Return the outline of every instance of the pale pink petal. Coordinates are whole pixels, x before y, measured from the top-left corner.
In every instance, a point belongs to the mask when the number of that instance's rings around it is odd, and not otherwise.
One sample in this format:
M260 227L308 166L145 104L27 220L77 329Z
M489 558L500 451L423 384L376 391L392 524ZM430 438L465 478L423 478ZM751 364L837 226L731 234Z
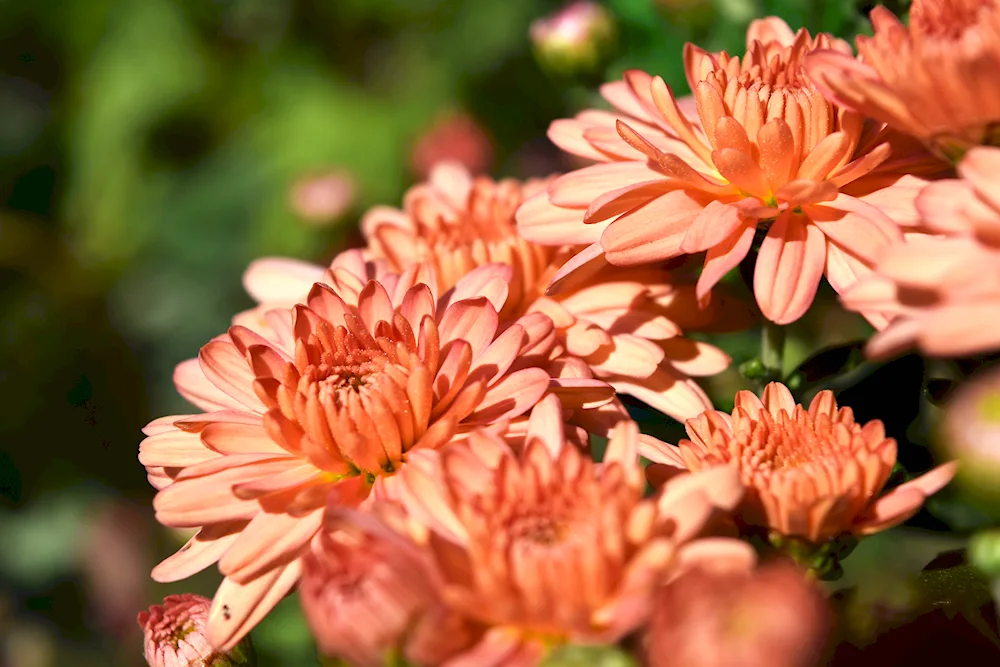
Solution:
M199 353L199 359L202 371L212 384L239 402L240 407L246 407L257 413L264 413L267 409L252 390L254 378L247 362L232 343L227 341L215 340L204 346ZM238 407L230 404L223 407Z
M705 260L704 268L698 280L696 287L696 295L700 302L707 298L712 288L730 271L739 265L747 255L752 245L756 229L756 224L746 224L724 241L709 248Z
M761 19L756 19L751 22L747 30L746 42L748 47L756 41L766 44L773 42L785 46L791 46L795 39L795 34L784 20L775 16L771 16Z
M757 553L750 544L741 540L721 537L709 537L696 540L679 548L677 552L676 569L671 572L672 576L678 576L689 569L696 568L717 575L724 575L751 571L757 565Z
M168 583L184 579L215 563L235 540L239 537L240 532L247 523L246 521L237 521L206 526L190 539L182 548L153 568L150 576L155 582Z
M678 376L661 367L651 376L640 383L628 378L608 378L610 382L618 392L633 396L654 408L680 421L691 418L712 407L711 401L702 389L692 380Z
M512 269L508 264L492 263L474 269L459 280L453 289L442 299L448 308L457 301L479 297L486 297L497 312L501 311L508 297L509 286L512 276Z
M479 357L494 339L499 321L497 311L485 296L463 300L453 304L444 314L439 324L439 334L442 347L454 340L464 340L470 344L473 358Z
M260 513L250 521L219 561L220 572L239 583L247 583L276 567L282 566L298 558L302 549L312 538L321 526L325 509L322 507L302 516L292 516L282 513Z
M707 203L702 196L697 196L686 190L676 190L660 197L643 206L616 219L602 234L601 243L608 261L614 265L627 266L648 263L663 260L680 254L680 246L689 228Z
M219 456L219 454L205 447L197 433L189 433L176 429L147 437L140 443L138 461L147 467L182 467L199 463Z
M556 206L550 202L547 193L544 192L526 200L519 208L516 214L519 232L526 240L545 245L560 245L569 244L584 245L596 242L610 222L590 224L583 224L583 218L587 207L569 208Z
M662 175L650 168L646 162L631 161L595 165L574 171L560 177L549 186L549 197L551 202L558 206L577 208L586 208L601 195L609 191L637 183L662 180Z
M553 277L546 291L546 295L555 295L561 291L571 289L576 285L596 276L609 265L600 242L595 242L579 252L566 262Z
M174 383L179 393L187 400L196 406L207 411L221 410L232 408L240 409L245 408L244 404L217 387L208 379L203 371L199 360L195 358L182 362L176 366L173 376Z
M201 440L207 448L221 454L267 454L280 456L289 454L289 452L276 443L267 433L259 417L255 423L230 422L213 420L206 424L200 431Z
M297 560L282 568L277 568L258 578L245 584L240 584L228 578L224 579L216 593L209 613L208 632L209 641L221 651L229 651L248 632L294 587L301 575L301 562Z
M462 421L466 425L485 424L515 417L525 412L539 401L548 388L550 379L548 372L538 368L526 368L509 374L491 387L475 411Z
M243 285L249 295L258 303L289 306L302 300L308 293L313 284L322 280L324 269L320 266L299 260L288 258L264 258L252 261L243 275Z
M967 152L958 166L958 173L965 179L971 183L978 195L998 213L997 217L1000 221L1000 187L997 177L1000 172L1000 149L988 146L973 147Z
M902 234L893 221L874 207L846 195L841 194L834 200L825 205L811 205L803 207L803 210L817 228L825 235L860 259L870 262L876 261L886 246L903 241Z
M688 253L695 253L711 249L734 236L744 223L743 216L739 208L717 201L711 201L697 216L685 235L680 247L681 252Z
M552 142L561 149L569 153L588 159L601 162L608 161L608 156L603 152L597 149L584 138L584 131L588 126L577 119L559 119L552 122L548 128L547 135Z
M1000 319L1000 297L991 301L966 304L949 305L926 317L918 335L919 347L931 356L948 357L961 356L994 350L1000 347L1000 329L996 326Z

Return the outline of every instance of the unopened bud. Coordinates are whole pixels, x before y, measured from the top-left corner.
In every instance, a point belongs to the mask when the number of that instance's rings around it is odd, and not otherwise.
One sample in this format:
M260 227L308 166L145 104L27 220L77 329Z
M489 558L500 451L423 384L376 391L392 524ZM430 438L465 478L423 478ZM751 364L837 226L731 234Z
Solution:
M149 667L253 667L257 662L248 636L228 653L221 653L213 648L207 638L207 621L211 600L192 594L166 596L162 605L153 605L149 609L138 614L137 620L145 635L145 657Z
M569 4L554 14L538 19L531 24L530 33L538 61L546 69L560 75L571 75L593 73L601 67L612 53L616 40L616 27L613 17L607 9L595 2L579 0Z
M312 224L323 225L334 221L347 212L354 200L355 185L352 177L346 171L333 171L319 176L303 179L293 185L290 194L290 204L295 213L305 221Z
M958 481L977 503L995 515L1000 515L1000 369L994 369L975 376L953 390L944 408L938 442L948 455L959 461Z

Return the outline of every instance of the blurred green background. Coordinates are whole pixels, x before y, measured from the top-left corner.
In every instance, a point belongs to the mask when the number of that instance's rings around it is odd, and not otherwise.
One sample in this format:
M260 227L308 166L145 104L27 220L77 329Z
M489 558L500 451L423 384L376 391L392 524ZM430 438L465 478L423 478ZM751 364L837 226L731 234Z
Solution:
M141 427L153 417L190 410L171 388L171 369L227 326L232 315L251 304L240 285L241 270L256 256L280 254L322 261L358 241L355 225L359 213L374 203L396 204L434 155L460 154L496 175L542 175L572 167L543 136L550 121L597 103L596 84L635 66L660 75L683 91L681 48L689 39L711 50L742 51L746 24L754 17L777 13L791 24L848 36L867 29L866 6L853 0L614 0L606 3L618 35L596 61L537 58L528 33L532 21L560 9L562 3L540 0L0 0L0 508L0 665L11 667L143 665L135 612L172 592L192 591L210 595L219 578L213 570L172 587L148 581L149 568L185 539L153 523L152 491L136 458ZM254 634L263 665L315 665L312 647L291 597ZM331 219L311 220L290 203L290 190L298 181L334 170L353 181L354 198L347 211ZM858 335L856 320L837 327L816 319L797 335L793 355ZM734 337L724 342L738 363L754 354L755 339Z

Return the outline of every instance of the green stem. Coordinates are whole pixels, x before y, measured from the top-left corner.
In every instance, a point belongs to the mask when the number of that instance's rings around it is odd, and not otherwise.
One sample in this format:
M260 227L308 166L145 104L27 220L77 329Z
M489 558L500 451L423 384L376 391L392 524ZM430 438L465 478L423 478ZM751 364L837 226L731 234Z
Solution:
M764 368L764 372L761 381L762 387L771 381L779 381L783 379L783 372L786 332L785 327L765 320L762 330L761 339L761 362Z

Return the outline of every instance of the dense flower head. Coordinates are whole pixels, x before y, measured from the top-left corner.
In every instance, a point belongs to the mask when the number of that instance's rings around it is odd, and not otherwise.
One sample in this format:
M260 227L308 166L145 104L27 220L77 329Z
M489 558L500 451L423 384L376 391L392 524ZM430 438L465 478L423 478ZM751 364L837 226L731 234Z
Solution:
M685 419L711 406L708 397L690 377L712 375L725 369L731 359L715 346L683 337L682 328L737 327L748 321L743 306L717 297L706 311L697 311L693 288L660 268L610 268L588 278L580 275L557 294L546 294L546 286L573 253L573 248L530 243L518 234L514 213L525 198L543 191L546 181L494 180L473 176L457 163L438 164L427 181L408 190L402 210L384 206L375 207L362 219L362 230L368 242L362 254L383 271L403 272L420 263L433 267L440 291L452 289L466 274L494 263L507 266L508 290L500 315L500 329L523 317L548 319L554 324L552 358L560 364L584 365L587 369L574 371L606 380L620 392L630 394L677 419ZM265 259L252 263L244 278L248 290L263 305L236 320L260 320L260 314L277 305L290 305L302 299L314 281L334 281L337 266L356 259L358 250L337 257L329 270L288 259Z
M434 584L433 571L427 553L402 535L390 529L391 523L355 515L353 523L336 520L336 508L304 559L303 577L299 592L306 619L322 654L348 660L359 667L383 665L394 654L410 657L419 652L422 638L439 634L442 628L432 626L442 621L441 607ZM460 645L460 632L451 637Z
M1000 81L995 74L1000 68L1000 4L994 0L914 0L910 8L908 28L885 7L877 6L870 13L875 35L856 38L860 61L842 53L819 52L806 58L808 71L820 89L832 100L883 121L924 140L945 156L954 159L973 145L996 143L1000 140Z
M211 600L194 594L168 595L160 605L154 605L138 614L137 621L144 633L146 661L150 667L206 667L239 664L216 651L206 637L207 618Z
M889 327L873 336L865 349L871 357L885 357L912 347L936 356L961 356L1000 349L1000 332L995 325L1000 319L1000 186L997 179L1000 172L1000 148L978 147L969 151L957 167L961 179L947 179L930 184L919 196L917 203L926 227L937 234L917 238L889 249L881 256L874 273L843 295L844 305L855 310L877 308L893 318Z
M328 504L355 506L381 491L386 480L403 468L412 450L438 448L479 428L517 419L549 391L561 392L570 407L600 406L613 399L613 390L602 382L584 378L558 379L535 363L553 325L544 317L498 330L498 316L508 289L502 270L491 265L471 274L438 299L432 270L417 266L402 274L382 273L379 281L368 277L376 269L361 261L352 271L338 266L330 284L315 283L304 303L266 313L267 338L239 324L205 346L197 359L181 364L174 375L179 392L207 413L163 418L149 424L139 457L159 491L153 502L158 521L169 526L202 528L182 550L154 569L154 578L164 582L183 578L217 561L225 579L216 596L207 628L211 642L224 650L245 634L299 579L302 555L317 532Z
M431 552L442 581L440 592L445 604L479 628L478 639L461 653L465 665L537 664L551 647L567 642L598 643L617 641L646 621L653 587L702 557L753 565L753 552L745 543L723 538L696 538L715 508L731 509L740 498L740 486L734 470L722 468L672 479L655 497L644 498L642 475L637 456L638 429L632 421L621 422L613 430L603 463L597 464L564 441L557 397L549 396L532 411L528 445L519 456L487 434L433 453L435 465L411 466L402 472L400 485L419 538Z
M877 497L887 482L897 459L896 440L886 437L882 422L876 419L862 426L856 422L850 407L838 408L831 390L819 391L807 410L796 403L788 389L780 383L770 383L761 398L748 391L738 392L732 414L711 410L685 424L689 439L684 439L675 447L645 436L643 455L666 468L650 471L653 477L668 475L675 469L701 470L721 465L736 467L748 492L736 517L746 525L768 528L786 536L801 538L819 544L846 534L866 535L891 527L914 515L928 497L947 484L955 473L954 463L945 464L920 477L900 485L882 497Z
M818 663L828 629L828 614L825 598L815 583L807 580L803 572L789 565L769 565L753 571L742 570L719 572L697 568L661 589L655 600L651 622L646 632L646 654L650 667L811 667Z
M548 136L564 150L601 163L562 176L518 211L521 232L528 239L550 244L554 239L589 245L564 267L563 272L602 265L639 266L684 254L707 253L696 291L703 300L720 279L748 255L757 235L762 235L753 286L762 313L781 325L797 320L810 307L823 273L838 292L868 272L880 249L903 238L899 225L914 223L910 203L924 180L895 170L913 160L893 134L822 98L802 68L803 57L820 48L850 53L849 45L826 34L793 33L783 21L774 17L754 22L748 30L746 54L742 58L686 46L684 67L695 98L678 101L662 79L636 70L625 72L624 81L605 85L601 91L616 111L585 111L574 119L553 122ZM883 322L879 313L866 313L876 323Z

